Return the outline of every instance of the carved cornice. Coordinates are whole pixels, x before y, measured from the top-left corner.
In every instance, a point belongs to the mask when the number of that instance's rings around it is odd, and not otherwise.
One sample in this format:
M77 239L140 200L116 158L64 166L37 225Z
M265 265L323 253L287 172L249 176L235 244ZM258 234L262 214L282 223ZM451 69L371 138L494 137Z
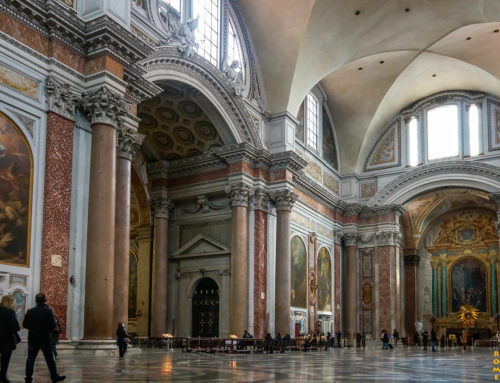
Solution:
M248 207L249 198L252 194L252 190L249 186L242 183L230 185L230 189L228 191L228 195L231 201L232 207Z
M57 81L54 77L48 76L46 80L46 100L49 111L53 112L61 116L71 120L74 120L75 107L79 100L77 93L72 90L69 84Z
M493 202L496 203L497 207L497 212L500 212L500 192L496 192L498 193L492 193L489 195L489 199Z
M163 161L158 161L150 163L147 164L147 171L149 176L152 180L167 179L169 169L169 165L168 161L162 160Z
M124 101L122 97L103 86L99 88L92 90L83 93L81 102L88 119L94 124L98 123L111 125L112 126L117 127L121 125L120 119L125 113L128 108L128 104Z
M399 231L382 231L376 233L377 245L380 246L399 246L402 237Z
M324 205L332 210L336 211L340 213L343 212L347 205L345 202L334 196L332 192L317 183L302 173L293 177L294 186L305 194L318 201Z
M117 132L117 137L118 147L117 153L118 157L121 157L133 161L136 152L141 145L146 135L137 133L137 130L126 125L127 124L123 124L118 127Z
M260 210L265 212L269 212L270 197L268 193L265 190L261 189L257 189L255 192L253 197L254 207L255 210Z
M364 206L361 212L362 215L378 215L376 216L385 215L389 215L393 214L397 216L399 216L404 213L406 212L406 208L402 205L394 204L390 204L392 205L386 205L370 207L369 207Z
M298 195L290 190L282 190L284 191L279 191L275 193L274 192L273 198L275 202L277 211L291 211L293 207L298 198Z
M134 103L138 104L144 100L152 98L161 93L163 89L143 77L146 72L140 66L133 64L124 69L124 76L123 78L126 83L126 90L125 99Z
M83 21L74 10L63 5L59 0L37 0L25 1L7 0L0 2L0 11L5 13L44 37L58 42L85 58L90 59L105 54L110 56L125 65L141 60L153 52L153 48L131 32L106 15L87 22Z
M353 203L351 204L346 204L343 210L343 215L346 216L358 216L361 212L362 210L365 206L361 204L357 203Z

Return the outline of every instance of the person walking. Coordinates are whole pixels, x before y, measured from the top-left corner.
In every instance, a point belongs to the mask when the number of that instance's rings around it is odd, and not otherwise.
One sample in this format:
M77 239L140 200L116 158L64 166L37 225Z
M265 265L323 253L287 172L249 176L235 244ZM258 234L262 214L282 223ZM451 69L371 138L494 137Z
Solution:
M20 340L18 332L20 330L18 321L14 310L13 309L13 304L14 300L12 295L6 295L2 297L0 305L0 350L1 356L0 383L9 383L7 376L7 372L12 352L16 347Z
M126 331L124 323L119 323L116 332L117 342L119 349L119 356L120 358L124 356L127 350L127 345L130 340L128 335Z
M362 347L365 348L366 346L366 335L364 330L362 333Z
M437 340L437 335L434 329L435 328L432 328L431 333L431 346L432 352L436 352L436 349L435 349L438 339Z
M399 339L399 334L397 330L395 329L394 328L393 334L394 344L396 348L398 343L398 342L400 338Z
M23 323L23 327L29 330L28 335L28 358L26 364L26 375L25 382L29 383L33 381L32 377L35 361L39 351L42 350L46 362L51 376L52 382L58 382L63 381L66 377L58 374L52 351L52 346L50 336L51 332L56 328L56 323L54 313L46 304L47 299L44 293L38 293L35 298L36 303L36 307L29 309L25 315Z
M51 339L52 351L55 359L58 356L56 346L59 341L59 336L61 332L61 329L56 316L55 318L56 326L54 330L52 331L51 332Z

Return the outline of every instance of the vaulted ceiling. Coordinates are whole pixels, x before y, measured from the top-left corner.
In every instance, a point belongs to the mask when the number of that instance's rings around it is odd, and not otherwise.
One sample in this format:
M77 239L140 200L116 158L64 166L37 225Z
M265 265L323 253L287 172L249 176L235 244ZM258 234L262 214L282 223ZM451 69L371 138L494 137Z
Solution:
M238 5L246 20L258 59L267 101L271 113L288 111L295 116L305 95L318 81L324 87L339 140L342 173L359 172L373 143L387 125L401 109L421 98L443 90L462 89L483 91L500 97L500 1L496 0L292 0L237 0Z

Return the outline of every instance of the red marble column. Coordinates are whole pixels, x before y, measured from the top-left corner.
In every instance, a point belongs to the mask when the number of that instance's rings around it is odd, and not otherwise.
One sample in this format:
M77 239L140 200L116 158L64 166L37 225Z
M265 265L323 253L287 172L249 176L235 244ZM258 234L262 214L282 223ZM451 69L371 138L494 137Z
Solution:
M68 287L68 270L71 209L71 192L73 145L73 132L74 122L53 112L47 112L47 128L43 217L42 244L41 274L40 289L47 295L48 301L59 321L64 337L66 333L66 323Z
M345 281L345 287L346 291L345 298L345 328L346 332L345 337L349 339L354 339L358 330L358 298L356 282L357 280L357 245L358 233L345 233L346 245L346 263L345 272L346 276Z
M405 278L405 325L406 335L409 342L412 342L415 325L414 325L417 319L417 304L418 300L417 291L417 274L419 259L416 249L405 249L404 254Z
M393 246L380 246L378 249L379 273L378 291L379 293L379 329L375 329L375 334L382 329L386 329L387 331L391 331L391 293L393 292L391 288L391 255L393 255Z
M267 298L266 294L267 288L267 215L269 198L265 192L257 190L254 197L255 211L255 223L254 246L254 333L254 337L259 338L264 338L268 330L267 325L267 318L266 314L267 306Z
M340 263L341 255L341 247L340 242L341 236L336 233L335 237L334 252L334 307L334 331L341 331L341 309L340 311L341 303L341 261Z

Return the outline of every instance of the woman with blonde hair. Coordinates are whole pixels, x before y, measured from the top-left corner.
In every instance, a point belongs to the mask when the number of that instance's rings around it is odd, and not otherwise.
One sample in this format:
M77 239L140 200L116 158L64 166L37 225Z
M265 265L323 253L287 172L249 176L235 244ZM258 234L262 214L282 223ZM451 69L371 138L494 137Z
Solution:
M0 305L0 348L1 358L0 383L8 383L7 375L7 371L12 352L16 348L19 338L17 332L20 330L18 321L13 307L14 299L12 295L6 295L2 297Z

